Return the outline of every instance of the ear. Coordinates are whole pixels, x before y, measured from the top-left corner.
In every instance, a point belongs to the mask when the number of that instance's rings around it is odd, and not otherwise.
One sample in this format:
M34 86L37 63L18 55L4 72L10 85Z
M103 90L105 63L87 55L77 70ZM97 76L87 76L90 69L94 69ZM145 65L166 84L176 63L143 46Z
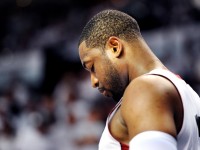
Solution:
M106 44L107 53L110 55L112 55L114 57L120 57L122 54L123 48L122 47L122 43L120 39L114 36L111 36L108 40Z

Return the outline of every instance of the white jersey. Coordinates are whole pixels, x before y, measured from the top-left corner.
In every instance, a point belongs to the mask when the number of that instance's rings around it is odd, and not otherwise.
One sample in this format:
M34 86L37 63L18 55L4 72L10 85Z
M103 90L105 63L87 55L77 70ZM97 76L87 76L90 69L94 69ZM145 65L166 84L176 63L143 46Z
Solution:
M200 99L199 97L193 89L184 81L178 77L174 74L167 70L156 69L152 71L147 74L162 76L172 82L180 94L183 106L184 114L182 127L178 135L177 136L177 146L178 150L200 150L200 132L198 128L198 115L200 118ZM121 104L121 99L109 116L107 120L106 125L99 143L99 150L127 150L129 149L128 145L125 145L117 141L117 140L113 138L109 131L108 124L110 121L112 117L120 106Z

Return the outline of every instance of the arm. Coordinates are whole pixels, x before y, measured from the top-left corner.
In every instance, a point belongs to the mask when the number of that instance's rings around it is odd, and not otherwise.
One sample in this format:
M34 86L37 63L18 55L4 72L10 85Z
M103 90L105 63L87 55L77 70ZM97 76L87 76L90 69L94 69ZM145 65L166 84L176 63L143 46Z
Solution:
M135 149L140 149L147 150L144 146L148 148L148 150L151 149L150 146L155 146L151 148L156 150L165 148L170 150L171 149L176 150L176 140L175 140L177 133L175 121L174 116L175 112L175 108L176 102L179 96L173 84L166 79L162 77L151 75L146 75L148 76L143 76L136 79L130 83L125 92L123 98L123 102L121 106L121 113L128 130L130 142L130 150ZM163 147L159 147L160 144Z

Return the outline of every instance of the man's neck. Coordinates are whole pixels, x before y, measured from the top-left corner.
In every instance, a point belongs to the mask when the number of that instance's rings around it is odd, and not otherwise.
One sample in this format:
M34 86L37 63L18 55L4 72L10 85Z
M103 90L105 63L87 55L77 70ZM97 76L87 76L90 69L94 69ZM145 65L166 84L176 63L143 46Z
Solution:
M144 74L148 73L153 70L156 69L166 69L166 67L161 63L159 59L152 59L154 60L148 61L146 60L145 62L149 62L145 64L144 61L142 64L142 62L140 63L141 62L135 63L131 63L129 67L129 82L138 77Z

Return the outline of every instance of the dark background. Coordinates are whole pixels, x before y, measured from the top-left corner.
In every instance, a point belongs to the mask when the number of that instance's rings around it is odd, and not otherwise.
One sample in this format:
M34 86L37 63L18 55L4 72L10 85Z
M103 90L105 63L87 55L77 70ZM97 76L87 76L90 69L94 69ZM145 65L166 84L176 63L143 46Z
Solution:
M31 146L24 147L24 139L20 136L20 131L27 135L27 145L37 142L31 139L36 133L42 137L42 141L51 141L49 145L53 143L54 147L49 148L39 145L40 150L52 149L59 150L76 149L72 146L70 149L65 142L59 143L57 139L70 140L68 136L63 138L58 130L61 124L65 127L61 132L67 131L66 136L69 130L74 131L69 134L72 135L81 128L86 129L77 123L84 121L88 122L88 115L80 117L74 115L80 110L79 115L84 113L87 109L91 120L91 114L95 116L97 121L93 121L93 126L98 127L97 122L105 123L106 116L115 103L111 100L103 97L90 87L90 83L89 74L84 71L81 65L78 55L78 47L77 42L82 29L88 20L95 14L101 10L109 8L121 10L133 16L139 23L143 36L151 48L166 66L175 73L180 75L183 79L191 85L198 94L200 94L200 0L133 0L84 0L86 1L74 0L1 0L0 3L0 150L12 149L31 150ZM94 145L91 149L95 149L99 137L96 135L93 140L73 142L81 149L84 149L84 145L89 150L88 146ZM31 127L35 132L30 133L27 127ZM21 130L25 126L27 132ZM55 132L58 137L51 136ZM72 130L72 126L77 126L77 128ZM77 104L78 109L76 110L75 104ZM69 111L74 110L74 114ZM70 129L64 126L70 126ZM76 99L82 99L81 101Z

